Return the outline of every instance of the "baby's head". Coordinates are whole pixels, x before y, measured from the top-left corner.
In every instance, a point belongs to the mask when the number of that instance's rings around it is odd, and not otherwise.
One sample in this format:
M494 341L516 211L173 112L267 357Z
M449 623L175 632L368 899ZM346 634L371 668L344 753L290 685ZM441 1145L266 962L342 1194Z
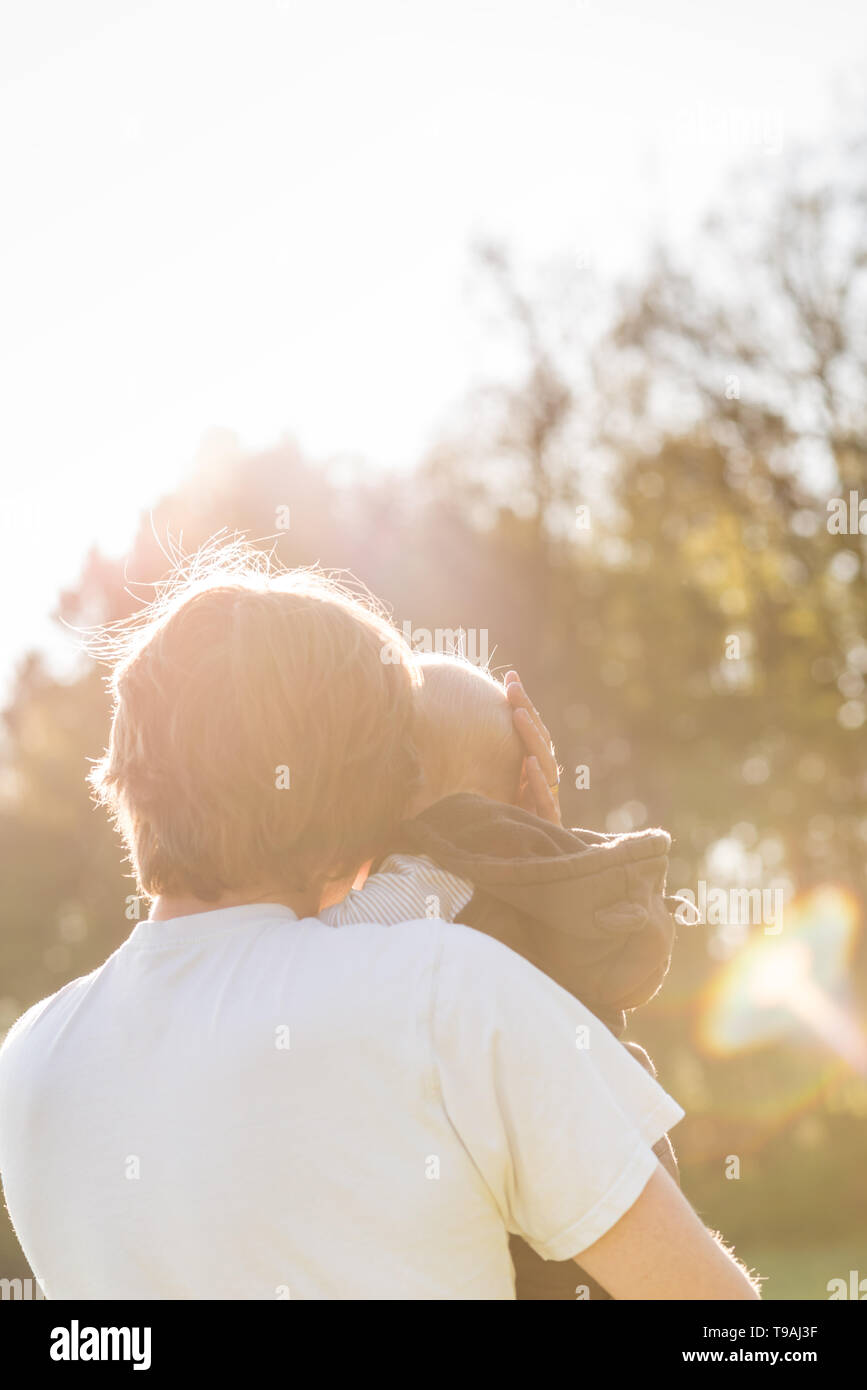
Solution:
M445 796L467 791L509 804L517 804L524 753L523 745L513 725L512 712L502 684L484 670L461 657L421 652L417 657L424 681L416 691L416 737L424 783L411 809L412 815Z

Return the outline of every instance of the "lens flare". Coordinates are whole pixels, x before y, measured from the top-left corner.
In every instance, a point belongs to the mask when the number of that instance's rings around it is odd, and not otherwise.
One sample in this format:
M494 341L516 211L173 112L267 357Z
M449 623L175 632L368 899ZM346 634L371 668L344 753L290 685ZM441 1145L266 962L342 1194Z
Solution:
M857 1073L867 1076L867 1036L862 1026L841 998L859 924L859 903L850 891L830 884L801 895L787 906L782 935L756 934L718 973L710 988L699 1024L699 1043L706 1052L717 1057L726 1057L781 1041L822 1044Z

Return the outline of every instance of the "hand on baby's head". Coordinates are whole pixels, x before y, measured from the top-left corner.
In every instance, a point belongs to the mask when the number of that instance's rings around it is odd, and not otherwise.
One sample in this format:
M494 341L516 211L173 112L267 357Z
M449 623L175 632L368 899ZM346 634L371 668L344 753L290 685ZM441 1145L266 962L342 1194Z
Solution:
M524 809L555 825L562 825L559 795L560 772L550 734L541 716L527 694L517 672L508 671L504 679L504 686L524 752L524 768L518 804Z

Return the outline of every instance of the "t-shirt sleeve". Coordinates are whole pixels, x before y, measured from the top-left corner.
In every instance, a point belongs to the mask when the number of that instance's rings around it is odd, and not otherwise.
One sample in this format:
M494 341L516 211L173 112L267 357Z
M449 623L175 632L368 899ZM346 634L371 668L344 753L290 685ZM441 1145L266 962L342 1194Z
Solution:
M575 998L518 955L490 937L459 926L445 926L432 1010L433 1050L442 1099L451 1123L492 1194L508 1231L523 1237L542 1258L564 1260L575 1256L601 1237L634 1204L658 1164L652 1147L685 1113L606 1027Z

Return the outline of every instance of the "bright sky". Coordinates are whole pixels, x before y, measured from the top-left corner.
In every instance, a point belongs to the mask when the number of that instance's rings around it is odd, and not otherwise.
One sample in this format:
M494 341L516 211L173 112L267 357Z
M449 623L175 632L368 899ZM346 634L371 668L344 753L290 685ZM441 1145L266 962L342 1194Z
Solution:
M844 0L731 0L720 6L681 0L139 0L31 0L6 8L0 39L0 174L5 206L0 263L0 379L3 389L0 531L6 599L0 646L0 687L23 649L49 640L48 612L94 541L116 554L128 544L140 512L177 484L209 425L234 427L246 445L266 444L288 430L313 457L349 451L389 464L413 462L466 387L485 372L491 351L466 293L469 244L481 234L504 238L527 260L576 251L605 273L634 265L657 226L682 237L719 192L727 170L751 155L771 161L801 136L816 136L831 123L835 89L867 54L867 8Z

